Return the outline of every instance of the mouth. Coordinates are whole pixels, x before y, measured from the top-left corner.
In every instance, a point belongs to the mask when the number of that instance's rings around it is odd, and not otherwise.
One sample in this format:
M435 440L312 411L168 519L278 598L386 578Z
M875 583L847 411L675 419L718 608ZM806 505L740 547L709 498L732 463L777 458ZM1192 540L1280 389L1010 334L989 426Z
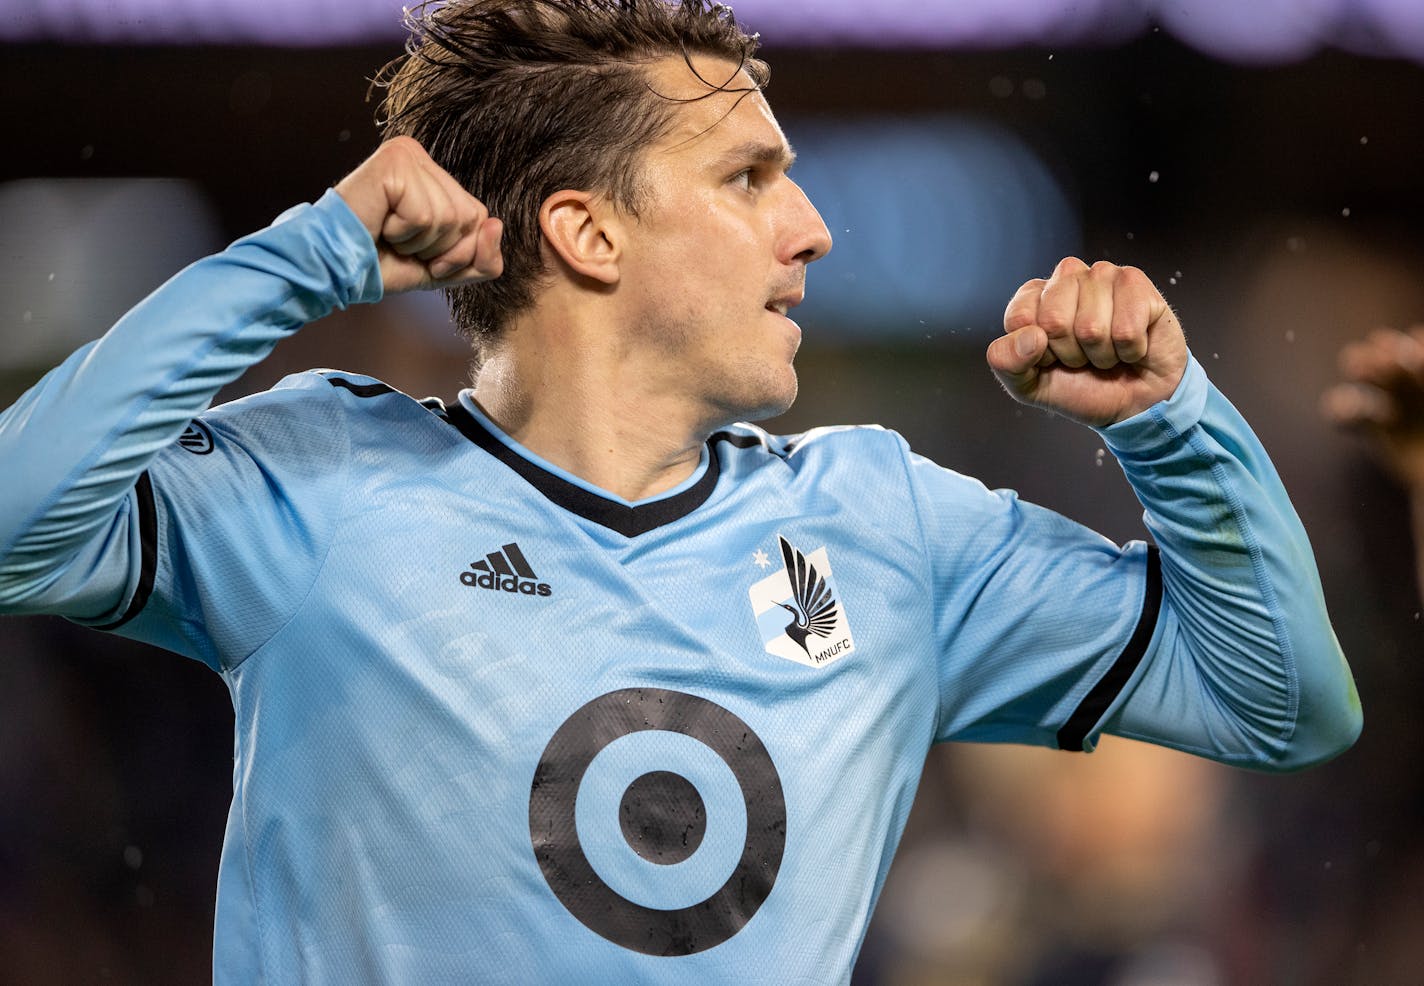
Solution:
M776 297L766 303L765 309L786 318L789 310L799 305L804 299L804 292L797 292Z

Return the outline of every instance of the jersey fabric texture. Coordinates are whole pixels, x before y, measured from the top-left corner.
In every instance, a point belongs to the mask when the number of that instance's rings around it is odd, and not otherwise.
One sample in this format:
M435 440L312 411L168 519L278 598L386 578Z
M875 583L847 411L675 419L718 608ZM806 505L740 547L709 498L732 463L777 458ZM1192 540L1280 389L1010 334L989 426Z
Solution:
M264 393L202 412L216 391L303 323L337 307L380 298L379 271L369 236L334 193L177 275L108 333L53 371L0 418L0 606L10 613L51 612L193 656L224 677L236 712L234 794L219 871L213 976L218 983L846 982L905 822L928 747L942 740L1021 742L1088 751L1104 729L1258 769L1291 769L1337 752L1359 729L1353 687L1327 620L1308 542L1259 443L1194 361L1173 399L1102 432L1144 505L1156 545L1117 546L1073 522L917 457L896 434L872 427L824 429L786 438L741 425L710 437L696 472L677 489L638 504L615 499L518 446L464 393L449 404L415 400L369 377L332 371L297 374Z

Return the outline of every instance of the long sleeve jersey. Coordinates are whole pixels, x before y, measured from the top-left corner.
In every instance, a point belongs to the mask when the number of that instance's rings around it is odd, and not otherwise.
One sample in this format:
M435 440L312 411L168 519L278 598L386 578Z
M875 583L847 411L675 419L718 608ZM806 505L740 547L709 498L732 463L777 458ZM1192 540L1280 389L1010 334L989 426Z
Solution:
M0 613L53 613L195 657L225 678L236 714L234 793L219 874L213 975L218 983L846 982L907 816L928 747L942 741L1020 742L1089 751L1104 730L1256 769L1291 770L1338 754L1360 729L1360 706L1329 621L1308 540L1260 443L1194 359L1172 399L1100 432L1141 500L1155 544L1116 545L1070 520L917 456L897 434L874 427L826 428L786 437L741 424L709 436L697 469L682 485L645 501L625 502L544 460L506 435L464 392L448 404L415 400L371 378L329 370L294 375L271 390L209 410L214 393L301 325L338 307L380 299L380 273L370 236L333 192L182 272L0 414Z

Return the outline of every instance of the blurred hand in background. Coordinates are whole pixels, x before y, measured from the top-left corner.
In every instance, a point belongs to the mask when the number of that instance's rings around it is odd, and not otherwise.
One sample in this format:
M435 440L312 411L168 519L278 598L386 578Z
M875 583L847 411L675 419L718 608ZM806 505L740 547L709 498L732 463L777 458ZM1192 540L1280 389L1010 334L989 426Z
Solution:
M1322 396L1322 411L1329 420L1367 436L1387 470L1404 485L1410 498L1419 588L1424 595L1424 324L1404 331L1378 327L1362 339L1347 344L1339 351L1338 364L1343 381L1328 388Z

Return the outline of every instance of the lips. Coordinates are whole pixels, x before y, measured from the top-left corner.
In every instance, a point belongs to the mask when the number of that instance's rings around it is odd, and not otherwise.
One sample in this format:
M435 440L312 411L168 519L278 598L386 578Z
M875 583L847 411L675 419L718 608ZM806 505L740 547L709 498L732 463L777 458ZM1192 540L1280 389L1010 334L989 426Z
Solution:
M776 296L765 305L767 310L785 317L788 311L802 303L804 299L804 291L799 290Z

